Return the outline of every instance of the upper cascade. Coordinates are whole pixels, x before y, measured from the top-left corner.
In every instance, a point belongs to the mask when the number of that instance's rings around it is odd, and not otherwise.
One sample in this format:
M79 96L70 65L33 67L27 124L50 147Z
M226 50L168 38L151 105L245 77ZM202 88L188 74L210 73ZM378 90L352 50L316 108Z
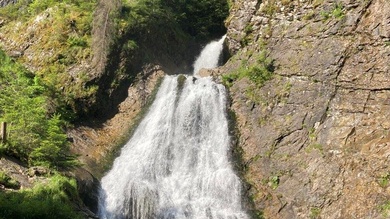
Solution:
M207 69L211 69L217 67L218 67L219 61L219 57L220 57L223 50L223 44L226 37L226 35L225 34L222 38L217 41L213 41L206 45L200 54L197 58L193 65L194 70L193 73L194 76L199 76L199 71L203 68Z

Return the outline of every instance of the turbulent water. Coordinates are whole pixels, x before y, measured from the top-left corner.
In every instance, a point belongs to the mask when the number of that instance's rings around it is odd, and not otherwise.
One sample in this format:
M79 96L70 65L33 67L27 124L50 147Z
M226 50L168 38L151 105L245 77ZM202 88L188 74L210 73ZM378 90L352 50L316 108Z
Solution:
M241 186L240 181L233 171L228 159L229 136L226 114L226 96L224 87L215 83L209 78L197 78L188 76L184 84L180 84L177 76L165 76L155 100L148 113L138 127L133 136L123 148L120 155L115 161L113 167L102 180L102 188L99 202L99 216L103 218L166 219L180 219L184 218L203 219L239 219L248 218L241 206Z

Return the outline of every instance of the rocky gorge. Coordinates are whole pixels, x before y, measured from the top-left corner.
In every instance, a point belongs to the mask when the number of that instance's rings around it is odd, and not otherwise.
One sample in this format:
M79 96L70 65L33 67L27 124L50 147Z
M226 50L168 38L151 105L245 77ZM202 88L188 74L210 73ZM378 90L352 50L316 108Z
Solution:
M388 218L390 214L390 167L388 163L390 158L390 123L388 119L390 112L390 2L386 0L341 0L337 1L323 0L234 0L229 2L230 6L229 17L224 21L227 29L225 64L219 68L207 71L216 79L228 87L230 96L230 110L234 113L237 139L232 152L241 157L235 162L245 184L246 193L251 203L247 210L253 212L255 218ZM68 136L72 143L71 151L79 156L84 168L99 178L112 161L110 157L128 137L131 129L152 97L159 80L164 74L175 73L172 69L179 68L183 71L188 70L188 64L198 49L186 55L186 63L177 63L177 56L186 54L183 49L177 49L179 55L164 56L160 54L150 58L158 61L139 64L141 59L123 59L127 51L121 50L105 55L110 58L119 56L119 62L111 63L104 60L96 73L85 84L103 83L101 91L92 105L87 101L81 103L93 107L95 114L112 109L112 114L102 121L84 121L68 130ZM39 56L39 50L35 53L31 46L40 40L39 33L32 31L27 38L26 49L15 56L25 58L27 65L31 65L30 58ZM250 76L231 76L246 72L258 71L258 66L264 65L265 59L271 75L266 77L259 84ZM79 179L79 185L85 185L80 193L88 193L95 181L86 170L75 174ZM1 46L14 55L16 46L10 38L14 34L4 31L0 36ZM132 71L135 79L125 82L126 77L113 70L113 66L120 67L125 72ZM89 68L86 60L79 65L68 69L73 75L83 68ZM113 81L119 81L119 87L108 87ZM126 33L118 42L127 42ZM83 198L93 204L93 196ZM121 94L119 98L113 97L118 89ZM103 99L108 97L115 98L108 103ZM40 65L29 67L33 70L39 69ZM91 203L91 210L96 211Z

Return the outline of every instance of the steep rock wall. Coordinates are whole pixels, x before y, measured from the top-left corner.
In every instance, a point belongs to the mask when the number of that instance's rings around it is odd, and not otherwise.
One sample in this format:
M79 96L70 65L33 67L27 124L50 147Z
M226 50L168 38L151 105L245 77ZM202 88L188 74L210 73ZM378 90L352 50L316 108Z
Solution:
M234 1L227 24L228 28L227 45L233 56L218 72L226 75L245 65L255 65L259 55L264 51L274 60L274 76L261 87L257 87L245 77L234 82L230 89L232 100L231 106L237 117L237 125L240 133L239 140L244 163L245 177L250 185L249 192L261 217L270 218L386 218L389 214L390 189L389 185L390 123L388 119L390 111L390 2L385 0L374 0L360 1L344 0L336 2L326 0L304 1L287 0L283 1Z

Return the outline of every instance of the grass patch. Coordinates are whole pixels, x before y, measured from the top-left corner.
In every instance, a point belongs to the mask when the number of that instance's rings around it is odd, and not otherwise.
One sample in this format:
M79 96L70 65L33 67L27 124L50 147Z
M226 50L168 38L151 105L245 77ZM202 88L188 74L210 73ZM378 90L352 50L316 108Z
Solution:
M39 218L44 219L56 218L61 219L81 219L82 217L80 214L75 212L73 204L80 201L77 192L76 181L67 178L58 174L56 174L45 183L39 184L32 188L15 192L0 192L0 218L12 218L35 219Z

